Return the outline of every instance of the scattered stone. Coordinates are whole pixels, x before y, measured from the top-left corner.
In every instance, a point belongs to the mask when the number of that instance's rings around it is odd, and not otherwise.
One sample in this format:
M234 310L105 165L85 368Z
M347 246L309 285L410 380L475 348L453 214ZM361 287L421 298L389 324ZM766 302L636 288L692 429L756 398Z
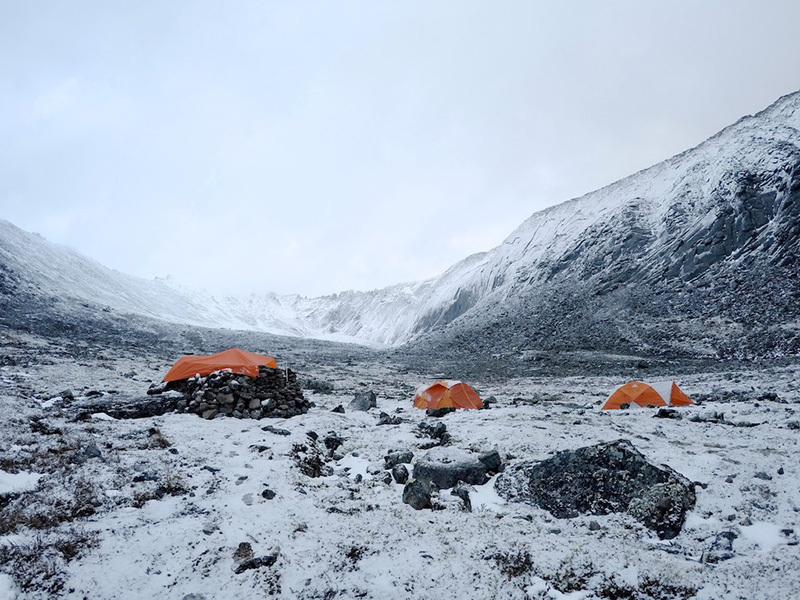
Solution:
M601 527L597 521L593 520L591 520L588 525L588 529L591 531L598 531L602 528Z
M261 496L266 499L269 500L273 499L276 497L276 493L270 489L266 488L261 492Z
M678 410L670 408L659 408L654 417L657 418L661 418L674 419L678 420L682 418Z
M344 439L338 436L336 432L330 431L323 440L325 446L331 454L336 450L344 443Z
M488 469L478 456L456 448L439 446L431 449L419 459L414 468L414 479L432 482L440 489L451 488L461 481L475 485L481 485L486 482Z
M777 474L780 475L784 475L785 473L785 472L782 466L777 470Z
M202 594L198 594L192 593L186 595L182 597L182 600L206 600L206 596Z
M407 449L401 450L391 450L384 458L386 469L390 469L397 465L404 463L410 463L413 459L414 455L412 451Z
M745 517L745 518L741 520L739 524L746 527L748 526L752 526L753 522L752 521L749 517Z
M381 481L384 483L388 485L392 483L393 479L393 477L392 473L388 471L384 471L380 476Z
M432 439L443 440L447 434L447 430L446 425L442 422L429 423L422 421L417 427L419 433Z
M464 505L464 509L468 512L472 512L472 506L470 496L470 491L474 491L469 485L459 482L456 486L452 488L450 494L459 498L463 501Z
M503 461L497 449L478 455L478 459L486 466L488 473L496 473L503 470Z
M559 453L551 458L540 462L528 461L515 464L498 477L495 486L499 494L507 500L526 502L543 508L558 518L570 518L582 514L603 514L626 511L658 534L661 539L671 539L680 533L687 512L694 507L696 499L693 486L686 478L669 468L658 468L647 462L628 440L619 440Z
M345 411L344 407L340 404L341 405L337 405L331 412L343 414L345 413Z
M437 418L441 418L448 414L456 411L456 408L453 407L434 409L426 409L426 415L432 417Z
M725 480L726 483L732 483L734 482L734 478L731 476L727 476Z
M397 425L403 422L401 418L392 416L382 411L379 415L379 419L377 425Z
M754 474L755 478L767 481L772 480L772 476L763 471L759 471Z
M202 531L205 535L210 535L215 532L219 530L219 525L214 522L209 521L203 524Z
M263 427L262 426L262 431L269 432L278 435L283 436L287 436L292 435L290 431L272 426L268 425Z
M68 401L73 401L74 399L74 395L71 389L66 389L59 393L58 396L60 396L63 400Z
M409 477L409 473L407 467L403 464L398 464L393 466L391 472L391 478L399 484L403 484L407 483Z
M240 542L233 556L234 560L238 563L251 559L254 555L251 544L248 542Z
M800 421L788 421L787 424L788 429L793 430L800 430Z
M308 477L315 478L332 474L332 468L326 464L323 454L316 444L316 441L311 440L309 444L294 444L290 453L301 472Z
M425 481L416 480L406 484L403 491L402 500L405 503L410 505L413 509L420 510L426 508L431 508L431 496L432 492L429 483Z
M368 391L368 392L357 394L350 403L348 407L350 411L367 411L371 408L377 408L377 395L372 391Z
M82 448L75 456L74 461L79 464L83 464L88 460L95 458L99 458L102 456L102 452L94 445L89 445Z
M498 401L497 401L496 397L492 395L483 400L481 409L486 410L490 409L492 405L496 405Z
M274 565L277 561L278 553L271 554L246 560L237 565L234 572L238 575L246 571Z
M712 564L728 560L734 557L733 548L733 542L739 535L734 531L724 531L718 533L710 549L703 553L701 561L705 563Z
M313 431L308 431L306 434L308 437L314 441L317 441L319 437L317 433Z
M254 501L253 494L251 493L247 493L242 496L242 500L245 505L250 506L252 505Z

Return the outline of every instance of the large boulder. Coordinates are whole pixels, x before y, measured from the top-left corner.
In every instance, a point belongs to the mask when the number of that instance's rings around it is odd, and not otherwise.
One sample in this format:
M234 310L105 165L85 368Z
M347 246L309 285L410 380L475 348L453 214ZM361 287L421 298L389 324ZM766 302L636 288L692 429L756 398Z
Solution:
M619 440L558 453L549 459L540 462L526 461L509 466L495 483L496 490L504 499L529 503L547 510L557 518L568 518L583 514L606 514L614 512L627 512L656 532L661 539L671 539L679 534L685 520L686 513L694 507L696 499L693 484L683 476L666 466L659 468L649 463L628 440Z
M451 488L460 481L474 485L481 485L486 483L489 469L479 458L481 457L457 448L440 446L433 448L420 458L414 467L413 475L415 479L432 482L440 489Z

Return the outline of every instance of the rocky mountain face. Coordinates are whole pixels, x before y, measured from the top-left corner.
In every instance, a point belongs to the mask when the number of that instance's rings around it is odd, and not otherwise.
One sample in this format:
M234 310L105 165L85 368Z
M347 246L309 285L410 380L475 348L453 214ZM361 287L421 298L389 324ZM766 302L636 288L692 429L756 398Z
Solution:
M494 250L466 258L435 279L366 292L349 292L316 298L268 295L223 299L177 287L164 280L147 281L118 273L0 220L0 289L6 321L52 316L54 322L69 322L73 308L94 319L133 315L164 321L396 347L406 344L407 352L453 356L461 359L534 361L559 350L670 356L752 357L796 354L800 347L800 92L785 96L759 114L746 117L695 148L595 192L534 214Z
M654 355L753 357L795 354L800 350L800 92L784 97L760 114L745 118L695 148L608 187L532 216L499 247L490 253L468 287L462 289L449 306L456 307L463 298L478 298L441 330L416 342L430 352L448 352L476 356L492 355L517 360L534 360L555 350L597 350L613 353L642 353Z

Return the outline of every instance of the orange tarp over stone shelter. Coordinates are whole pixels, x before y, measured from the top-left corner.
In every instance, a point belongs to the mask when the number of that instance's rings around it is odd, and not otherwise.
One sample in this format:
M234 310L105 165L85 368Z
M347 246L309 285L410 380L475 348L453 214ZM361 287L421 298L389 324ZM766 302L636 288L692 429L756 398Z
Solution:
M474 389L467 384L460 381L438 381L428 386L421 387L415 392L414 407L422 409L462 408L471 409L477 409L482 407L482 401Z
M677 406L693 404L692 400L684 393L680 389L674 381L662 382L650 384L638 381L632 381L618 388L609 398L602 408L607 409L619 409L624 404L630 405L662 407L669 406Z
M195 375L206 375L219 370L228 369L234 373L243 374L257 378L260 365L277 368L275 358L234 348L216 354L195 356L184 356L178 359L166 375L163 381L173 381L187 379Z

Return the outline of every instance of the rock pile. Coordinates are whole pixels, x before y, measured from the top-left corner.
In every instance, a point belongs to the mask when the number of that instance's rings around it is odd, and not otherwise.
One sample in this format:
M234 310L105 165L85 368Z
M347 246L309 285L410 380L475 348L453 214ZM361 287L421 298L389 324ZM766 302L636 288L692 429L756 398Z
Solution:
M161 391L176 390L184 394L184 399L177 403L177 411L196 413L206 419L212 419L220 415L242 418L258 419L265 418L286 418L307 413L310 405L297 382L296 374L292 371L260 366L257 378L225 371L216 372L206 376L198 376L165 385ZM148 393L158 393L158 388L154 388Z

